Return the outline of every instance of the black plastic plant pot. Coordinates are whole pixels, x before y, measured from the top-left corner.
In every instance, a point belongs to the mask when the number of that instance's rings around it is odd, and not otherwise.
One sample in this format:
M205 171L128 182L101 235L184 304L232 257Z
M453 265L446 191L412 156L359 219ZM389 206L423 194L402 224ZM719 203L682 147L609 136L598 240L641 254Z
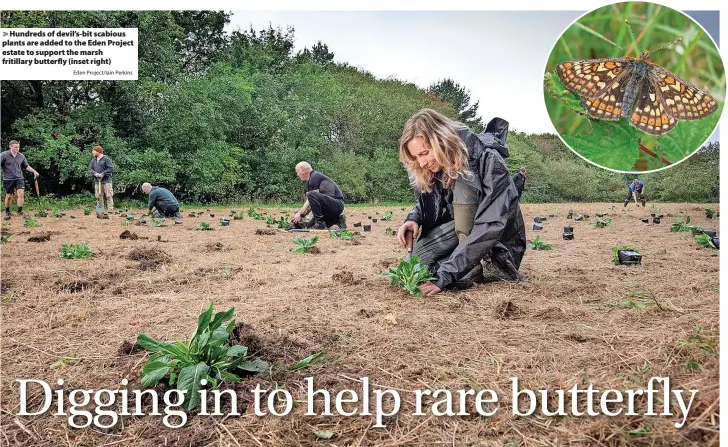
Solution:
M542 216L539 218L543 221L542 222L547 220L548 218L546 216Z
M555 217L554 216L554 214L552 213L548 213L548 217L551 218Z
M373 221L371 222L375 223L379 220L376 218L375 218L371 220Z
M595 216L600 218L604 216L604 214L599 213L595 213Z
M361 226L361 222L354 222L353 225L355 227L359 227Z
M620 265L636 265L641 264L641 254L630 250L618 250L618 258Z
M707 230L703 230L702 232L707 235L711 238L716 238L717 234L715 231Z
M646 205L646 201L644 198L641 202L643 207L647 206Z
M215 214L214 213L210 213L210 217L213 218L215 217Z
M126 220L131 221L135 220L134 219L134 216L128 216L127 215Z
M537 224L539 223L534 223L533 226L533 230L536 231L541 230L543 229L543 225Z
M644 223L649 223L649 218L643 218L640 220Z
M534 222L537 223L542 223L542 221L541 217L537 216L535 217L534 218Z
M574 234L572 233L564 233L563 235L563 239L566 240L573 240L574 236Z
M363 225L363 230L366 232L370 232L371 230L371 225L367 224Z
M567 215L567 219L572 219L573 217L573 213L571 212L570 211Z
M368 216L368 219L371 220L372 220L372 216Z
M660 218L658 217L653 217L652 221L654 225L655 224L660 224Z
M711 238L711 241L716 248L717 249L719 249L720 244L719 243L719 239L718 237L715 237Z
M230 222L229 220L223 220L220 222L221 226L229 226Z
M651 213L651 217L653 218L657 217L657 214L655 213Z
M564 233L573 233L573 227L569 226L565 227L564 228Z
M575 217L574 220L578 221L582 221L584 219L583 216L579 215Z

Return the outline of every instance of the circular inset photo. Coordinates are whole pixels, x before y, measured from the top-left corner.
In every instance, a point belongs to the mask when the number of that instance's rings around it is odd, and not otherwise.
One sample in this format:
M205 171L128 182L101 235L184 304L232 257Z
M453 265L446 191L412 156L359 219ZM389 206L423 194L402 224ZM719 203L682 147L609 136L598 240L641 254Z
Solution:
M565 30L554 46L548 58L544 80L544 94L548 112L557 132L567 146L584 159L606 169L627 173L655 171L676 164L690 156L708 141L718 124L725 100L726 86L724 66L718 49L710 34L718 32L718 11L712 21L709 12L699 12L708 24L708 30L685 13L657 4L645 2L624 2L609 5L587 13Z

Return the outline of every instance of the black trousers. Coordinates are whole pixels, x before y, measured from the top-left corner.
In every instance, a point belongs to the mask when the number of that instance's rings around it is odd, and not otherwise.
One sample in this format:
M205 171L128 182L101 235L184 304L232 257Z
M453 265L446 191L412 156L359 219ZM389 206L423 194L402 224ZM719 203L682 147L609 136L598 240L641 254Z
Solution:
M179 205L169 205L161 201L157 201L154 205L158 212L167 217L175 217L179 211Z
M342 200L336 199L316 191L311 191L306 194L314 217L318 220L323 219L327 226L333 226L337 221L344 208L344 203Z

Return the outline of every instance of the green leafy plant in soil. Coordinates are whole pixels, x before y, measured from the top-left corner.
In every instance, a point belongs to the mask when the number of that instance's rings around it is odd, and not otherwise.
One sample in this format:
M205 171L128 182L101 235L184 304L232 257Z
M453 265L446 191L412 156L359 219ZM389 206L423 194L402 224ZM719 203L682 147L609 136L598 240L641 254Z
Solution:
M5 243L11 238L13 234L11 233L3 233L0 237L0 241L1 243Z
M712 241L711 237L705 234L700 233L702 234L696 234L695 237L696 243L700 246L706 248L716 248Z
M407 260L402 259L396 268L391 268L387 271L381 274L391 280L391 286L397 286L402 289L417 297L422 296L419 286L427 282L436 279L430 271L428 266L420 264L421 259L416 256L412 256Z
M385 235L387 235L391 236L396 235L396 230L390 227L387 227L385 230Z
M383 221L391 221L393 217L393 213L391 211L387 211L382 218Z
M293 224L289 220L288 216L282 215L276 222L277 227L281 229L287 229L285 230L292 228Z
M347 230L330 230L329 233L330 237L337 239L344 240L349 240L353 239L353 234L351 231Z
M61 258L68 259L83 259L88 258L94 255L94 254L90 249L87 242L80 244L64 244L61 246L60 253Z
M676 218L671 226L670 231L673 232L690 232L695 235L702 233L702 228L691 224L691 219L688 215L684 223L680 218Z
M551 250L552 248L551 244L546 243L541 240L540 236L536 236L536 238L532 242L527 245L528 248L531 248L535 250Z
M195 230L200 231L211 231L215 229L211 227L209 223L205 222L200 222L195 228Z
M244 218L244 214L241 210L240 212L235 213L233 217L235 221L236 220L242 220Z
M38 217L47 217L48 215L48 213L46 211L42 210L37 212L36 212L35 216Z
M54 208L53 215L54 217L58 218L62 217L63 214L60 209L56 208L55 210Z
M305 253L311 251L316 245L319 239L319 236L314 236L311 240L300 237L294 238L293 243L298 246L295 251L301 253Z
M715 214L715 210L711 208L708 208L704 210L706 218L710 219L714 219L713 218Z
M166 219L164 218L154 218L151 223L151 226L156 227L161 227L165 226L165 223Z
M613 255L610 261L616 265L619 265L619 261L618 252L621 250L632 251L636 253L640 253L640 250L635 248L631 248L631 247L624 245L626 246L617 247L613 247L612 250Z
M92 209L90 208L85 208L83 209L84 215L90 215L92 211Z
M27 218L24 223L25 228L26 227L33 228L42 226L38 221L32 218Z
M590 224L590 226L597 228L603 228L608 226L612 224L612 219L608 218L606 218L596 217L596 219L594 223Z
M191 339L183 342L166 343L158 341L143 333L137 337L137 343L143 348L153 353L147 361L141 372L141 384L146 387L152 387L163 380L169 385L186 392L183 407L187 412L197 407L200 402L201 379L205 379L212 388L217 388L222 382L238 382L243 374L263 371L271 367L267 362L257 359L251 359L247 356L248 348L240 345L229 346L228 339L235 325L233 318L234 308L213 315L213 303L199 316L197 328Z

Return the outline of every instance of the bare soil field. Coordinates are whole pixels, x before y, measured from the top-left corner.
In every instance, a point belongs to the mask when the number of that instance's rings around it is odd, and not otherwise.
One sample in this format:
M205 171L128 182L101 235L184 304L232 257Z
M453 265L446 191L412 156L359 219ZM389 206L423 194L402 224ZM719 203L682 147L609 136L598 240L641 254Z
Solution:
M654 204L664 216L658 225L640 222L651 210L633 205L564 203L522 205L529 241L537 235L554 247L548 251L527 250L521 269L528 281L517 283L491 283L421 299L392 288L380 274L406 254L384 229L400 225L408 210L375 206L346 209L349 228L360 232L352 242L320 235L319 254L295 253L292 233L255 234L267 225L246 216L222 228L216 221L227 209L190 218L186 209L181 226L168 219L165 227L121 226L119 214L105 221L72 209L62 218L38 218L43 227L27 229L16 215L2 228L13 235L2 247L1 446L531 446L703 446L719 444L719 250L699 247L690 233L670 233L673 218L691 216L694 224L717 231L719 221L706 219L702 210L718 204ZM43 416L19 417L18 379L40 379L55 388L76 389L118 389L125 378L129 389L140 388L140 369L149 354L133 348L137 335L143 332L161 341L180 340L194 333L198 316L213 300L216 312L234 307L239 328L233 337L260 358L281 365L227 387L238 391L240 416L191 416L182 429L165 429L159 416L124 416L113 429L72 429L64 416L54 416L55 402ZM643 389L651 377L670 377L670 389L699 389L683 428L675 428L679 412L675 406L671 416L645 416L647 400L639 397L635 415L547 417L540 413L522 417L512 415L511 378L518 377L520 388L557 390L592 384L599 390ZM374 416L306 416L306 377L314 377L314 386L335 393L344 389L361 390L364 376L374 388L399 390L403 403L397 415L384 418L385 428L376 428ZM423 389L492 389L500 396L498 411L491 417L479 416L468 403L469 415L441 416L413 414L414 390ZM285 388L299 401L287 417L253 415L249 391L259 383L263 389ZM611 263L612 247L625 245L641 250L642 265L621 266ZM61 259L60 246L88 241L96 256L81 260ZM305 368L292 370L285 367L319 351L325 354ZM614 222L606 228L592 227L596 213L608 213ZM37 386L29 389L29 408L37 408L44 395ZM369 216L380 219L368 233L352 226L353 221L369 222ZM532 231L533 217L552 214L540 232ZM567 220L568 210L591 216L587 221ZM564 240L561 233L566 225L574 226L574 240ZM194 231L201 220L210 223L215 231ZM393 222L380 221L386 210L395 213ZM334 433L328 441L315 435L324 430ZM277 217L282 211L273 207L260 210ZM125 229L139 237L119 239Z

